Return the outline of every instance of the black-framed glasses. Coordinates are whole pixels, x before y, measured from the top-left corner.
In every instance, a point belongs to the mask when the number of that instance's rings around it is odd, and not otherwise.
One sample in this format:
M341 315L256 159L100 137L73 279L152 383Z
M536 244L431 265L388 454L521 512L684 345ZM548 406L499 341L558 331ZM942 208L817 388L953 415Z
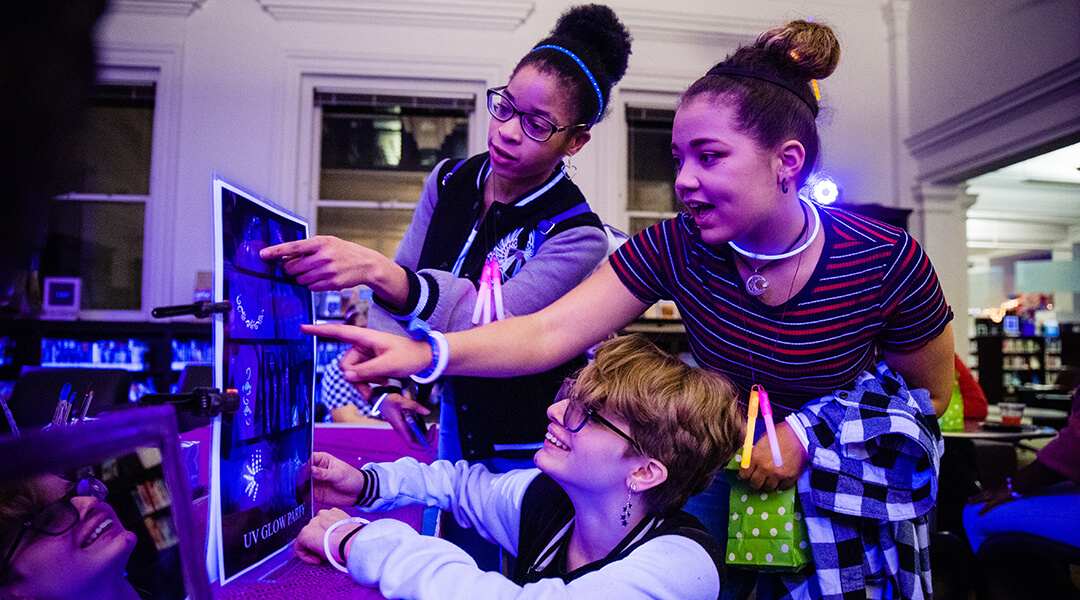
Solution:
M563 426L570 432L577 433L591 420L604 426L626 440L640 455L646 455L640 445L628 434L598 413L594 408L586 406L573 392L574 380L567 380L559 390L555 402L567 400L568 404L563 416Z
M530 138L539 142L547 142L555 133L571 129L589 127L588 123L569 126L558 126L543 116L534 113L519 111L507 96L501 93L507 86L487 89L487 107L492 117L499 121L504 122L508 121L516 115L520 115L520 122L523 132Z
M100 500L104 500L108 490L104 483L93 477L84 477L71 487L70 491L60 499L47 505L24 522L0 566L0 574L5 573L16 550L28 531L32 531L49 536L59 536L70 530L79 520L79 511L71 502L72 498L79 496L92 496Z

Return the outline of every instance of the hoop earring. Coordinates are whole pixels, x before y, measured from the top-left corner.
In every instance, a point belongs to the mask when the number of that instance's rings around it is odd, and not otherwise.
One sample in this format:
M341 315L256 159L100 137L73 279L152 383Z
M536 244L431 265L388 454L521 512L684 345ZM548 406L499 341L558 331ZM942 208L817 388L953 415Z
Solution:
M623 508L620 517L623 528L628 526L628 525L631 514L632 502L632 496L635 491L636 493L636 484L631 484L628 488L628 497L626 505Z
M567 179L572 179L577 172L577 167L571 164L571 155L565 155L562 160L561 170L564 175Z
M782 193L786 194L790 191L789 190L786 184L786 178L781 179L781 187Z

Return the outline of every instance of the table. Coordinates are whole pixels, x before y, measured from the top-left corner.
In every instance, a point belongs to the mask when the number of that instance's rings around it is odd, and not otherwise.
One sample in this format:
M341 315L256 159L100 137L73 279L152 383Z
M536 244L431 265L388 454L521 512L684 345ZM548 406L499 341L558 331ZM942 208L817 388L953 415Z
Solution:
M989 440L1007 442L1018 442L1022 440L1055 437L1058 431L1051 427L1026 424L1020 426L1019 430L1008 430L988 428L983 425L987 422L965 419L963 432L942 432L943 437ZM989 421L989 423L996 423L1000 425L1000 421Z
M218 600L385 600L377 589L363 587L355 582L346 574L338 571L327 564L311 565L292 557L281 567L258 580L237 579L222 587L214 587L214 598ZM434 454L420 452L406 447L395 432L385 423L357 425L320 423L315 425L314 440L315 451L327 451L357 468L368 462L394 460L403 456L411 456L423 462L434 460ZM371 520L392 518L406 522L419 531L422 526L422 506L408 506L394 511L362 515ZM316 503L315 510L326 507Z

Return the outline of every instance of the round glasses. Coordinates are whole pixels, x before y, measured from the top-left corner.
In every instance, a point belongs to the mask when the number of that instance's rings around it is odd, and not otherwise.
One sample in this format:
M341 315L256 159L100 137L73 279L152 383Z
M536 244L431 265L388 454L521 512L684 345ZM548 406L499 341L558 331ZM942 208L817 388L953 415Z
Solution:
M71 503L72 498L79 496L91 496L104 501L108 491L106 485L98 479L91 477L86 477L79 480L77 484L73 484L70 491L60 499L47 505L22 524L21 528L0 566L0 574L4 573L8 567L11 559L28 530L51 536L58 536L64 534L77 524L80 517L78 509Z
M523 132L530 138L539 142L544 142L550 139L555 133L571 129L588 127L587 123L569 126L558 126L546 118L534 113L519 111L513 104L510 99L501 92L506 89L506 86L495 88L487 89L487 107L492 117L499 121L504 122L508 121L516 115L520 115L520 122Z
M628 434L598 413L595 409L585 406L574 392L574 380L567 380L559 390L555 402L568 400L567 406L563 416L563 426L571 432L577 433L591 420L604 426L626 440L640 455L646 455L640 445Z

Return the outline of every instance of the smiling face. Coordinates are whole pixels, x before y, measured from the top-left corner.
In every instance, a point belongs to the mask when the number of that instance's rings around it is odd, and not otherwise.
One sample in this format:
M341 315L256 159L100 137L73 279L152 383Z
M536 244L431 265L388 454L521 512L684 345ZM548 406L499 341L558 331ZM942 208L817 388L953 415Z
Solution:
M513 183L515 187L525 191L541 184L552 172L564 156L576 154L590 137L588 131L573 127L556 133L547 141L539 142L528 137L521 129L520 115L516 114L504 122L490 118L488 137L488 147L491 156L492 176ZM539 71L532 65L525 65L515 74L502 92L513 104L518 111L539 114L558 126L575 125L570 121L575 113L563 92L557 76Z
M10 569L7 580L12 582L10 592L32 597L74 597L96 587L97 582L112 578L122 577L128 559L136 543L136 535L124 529L113 509L107 504L91 496L77 496L65 499L72 487L71 483L54 475L44 475L36 480L42 488L42 497L48 500L39 510L56 501L69 502L76 510L78 518L73 527L58 535L48 535L34 531L27 531L11 560Z
M798 202L786 202L780 190L778 175L786 168L780 154L763 148L753 139L737 129L734 108L717 97L703 94L693 98L679 108L674 119L672 139L672 152L677 174L675 185L677 195L684 202L699 228L704 242L715 245L733 241L743 246L760 252L782 250L786 240L775 240L778 218L784 217L790 205L799 212Z
M602 492L615 488L621 493L625 493L627 477L648 460L634 452L628 452L630 443L607 427L590 419L578 432L571 432L564 425L564 416L570 401L565 399L552 404L548 409L547 414L551 420L543 447L536 454L534 459L538 468L549 475L565 489L570 488ZM624 432L629 430L629 424L618 418L608 417L609 421Z

